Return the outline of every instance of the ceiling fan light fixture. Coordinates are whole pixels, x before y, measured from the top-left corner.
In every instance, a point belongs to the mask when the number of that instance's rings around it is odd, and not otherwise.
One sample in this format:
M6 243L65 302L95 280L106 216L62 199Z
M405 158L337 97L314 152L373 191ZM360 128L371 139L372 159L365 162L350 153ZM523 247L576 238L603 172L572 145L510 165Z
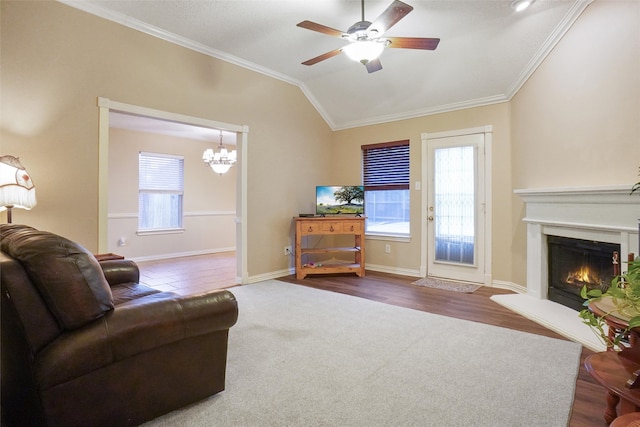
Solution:
M514 0L511 2L511 6L516 12L520 12L523 11L531 6L535 1L536 0Z
M365 64L379 57L384 49L384 44L376 41L356 41L344 47L343 50L350 59Z

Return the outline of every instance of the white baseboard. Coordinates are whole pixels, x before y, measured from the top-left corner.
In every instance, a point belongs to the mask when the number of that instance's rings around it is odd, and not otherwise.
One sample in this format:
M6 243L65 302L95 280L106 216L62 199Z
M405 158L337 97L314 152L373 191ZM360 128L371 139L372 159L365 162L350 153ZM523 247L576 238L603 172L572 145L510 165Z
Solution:
M295 268L285 269L281 270L257 275L249 276L246 284L255 283L267 280L275 279L293 274L295 274Z
M226 248L206 249L202 250L172 253L135 257L127 258L135 262L140 262L160 260L193 256L235 251L237 249L234 247L230 247Z
M413 277L423 277L419 270L396 268L398 267L392 267L383 265L379 265L367 263L365 266L366 270L374 271L379 272L406 276Z
M510 290L520 294L526 294L528 289L524 286L519 285L515 283L511 282L495 280L493 281L492 282L492 287Z

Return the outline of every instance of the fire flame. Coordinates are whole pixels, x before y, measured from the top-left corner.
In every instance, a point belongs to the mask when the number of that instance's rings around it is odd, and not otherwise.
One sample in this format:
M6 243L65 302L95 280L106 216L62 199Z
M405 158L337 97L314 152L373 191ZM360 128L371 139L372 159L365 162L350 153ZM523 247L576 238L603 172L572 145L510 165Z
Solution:
M591 270L590 267L585 265L586 266L581 266L578 270L569 273L566 279L566 282L571 284L578 283L585 283L600 284L600 277Z

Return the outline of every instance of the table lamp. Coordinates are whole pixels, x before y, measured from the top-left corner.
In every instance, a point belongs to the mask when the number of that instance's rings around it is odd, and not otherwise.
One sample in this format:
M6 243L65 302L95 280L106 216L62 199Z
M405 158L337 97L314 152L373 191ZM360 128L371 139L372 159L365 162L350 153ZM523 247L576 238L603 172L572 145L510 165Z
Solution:
M17 157L9 155L0 156L0 211L7 210L7 219L8 223L12 223L12 208L20 208L29 210L36 205L35 187L30 176Z

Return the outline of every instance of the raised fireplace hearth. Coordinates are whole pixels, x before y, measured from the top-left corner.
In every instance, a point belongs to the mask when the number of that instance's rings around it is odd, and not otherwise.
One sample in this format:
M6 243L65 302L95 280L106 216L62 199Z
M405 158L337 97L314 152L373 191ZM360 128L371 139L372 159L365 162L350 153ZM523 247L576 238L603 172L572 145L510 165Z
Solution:
M639 241L640 197L631 194L628 186L608 186L602 187L517 190L514 192L522 198L526 206L526 214L523 220L527 225L527 294L542 299L556 298L555 284L550 283L556 273L553 269L551 257L581 258L582 254L579 249L568 255L557 255L557 249L554 245L558 238L575 239L584 242L596 242L602 246L602 256L590 255L600 259L591 274L606 277L588 278L583 275L585 271L574 273L575 287L564 289L561 297L566 297L566 292L575 293L584 283L594 281L588 286L598 286L609 283L613 265L613 252L618 251L618 256L621 261L620 267L624 272L629 253L638 254ZM570 273L566 271L558 275Z

